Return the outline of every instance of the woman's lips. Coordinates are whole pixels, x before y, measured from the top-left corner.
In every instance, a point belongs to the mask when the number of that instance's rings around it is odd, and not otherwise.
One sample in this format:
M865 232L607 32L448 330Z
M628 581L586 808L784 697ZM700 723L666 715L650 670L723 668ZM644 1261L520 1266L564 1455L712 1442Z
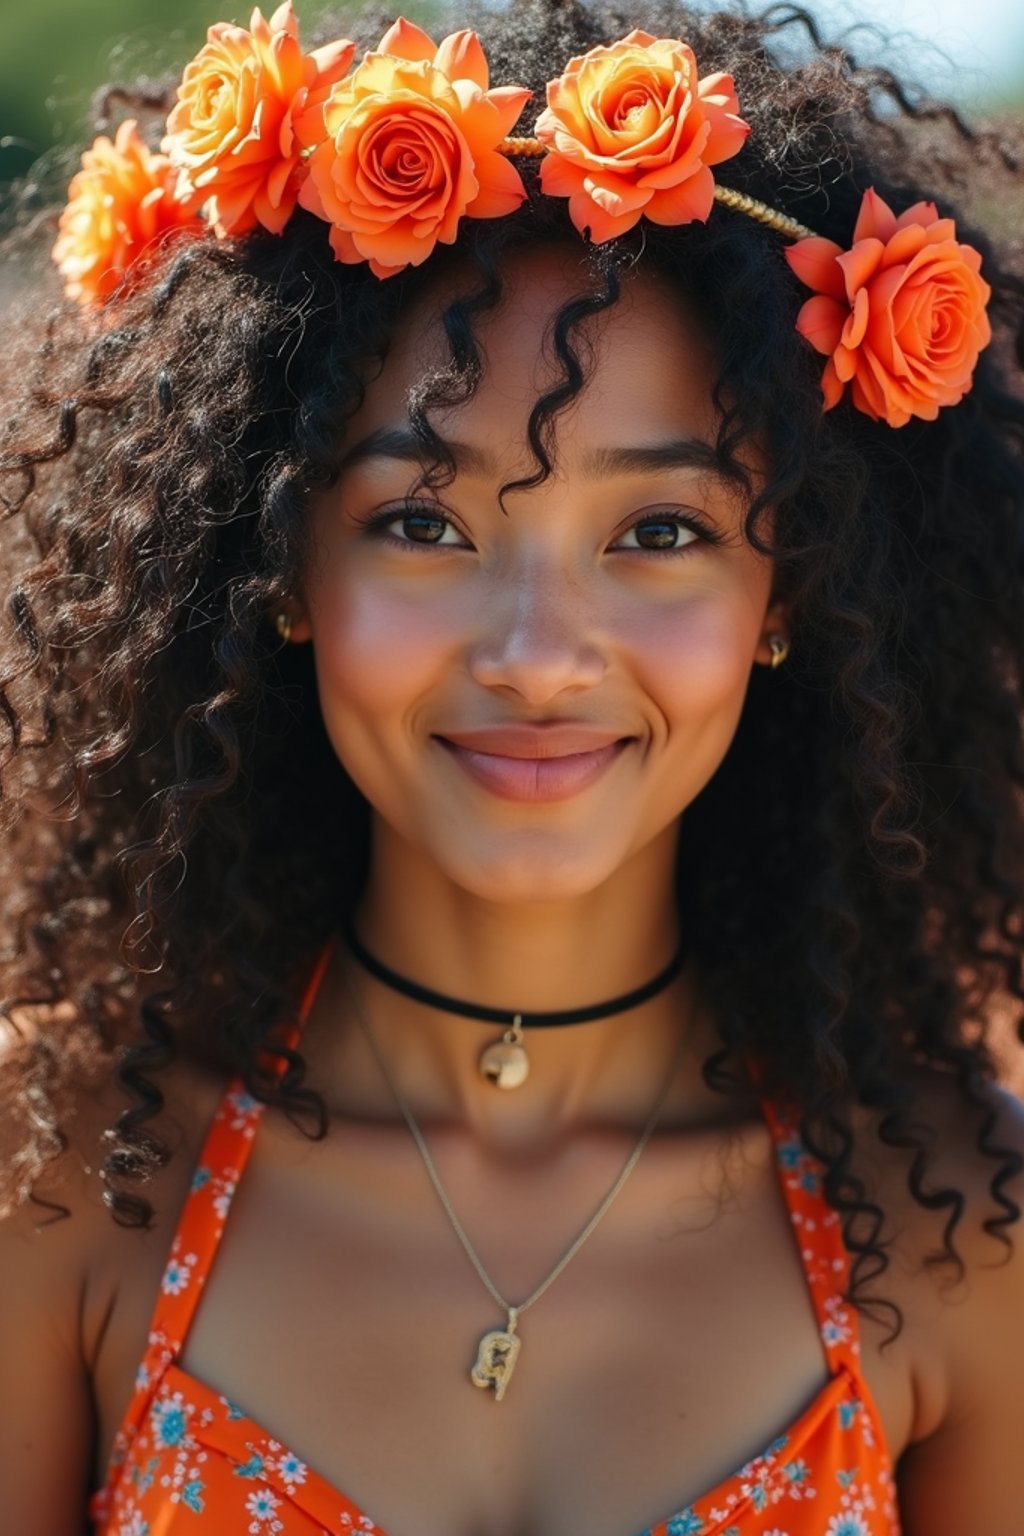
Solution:
M549 753L526 756L522 751L522 742L516 742L516 756L479 750L479 746L469 746L440 735L438 741L471 779L503 800L530 800L534 803L568 799L593 784L629 745L628 737L620 737L588 751L577 751L553 756ZM542 748L549 748L555 742L544 742Z

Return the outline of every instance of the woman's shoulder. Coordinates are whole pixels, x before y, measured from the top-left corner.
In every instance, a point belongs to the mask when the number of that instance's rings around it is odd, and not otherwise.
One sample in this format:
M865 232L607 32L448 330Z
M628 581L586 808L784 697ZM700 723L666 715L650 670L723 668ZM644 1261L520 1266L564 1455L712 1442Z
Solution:
M965 1474L986 1456L969 1442L987 1423L997 1444L999 1415L1013 1412L1017 1425L1024 1410L1024 1103L1007 1090L989 1084L969 1104L955 1079L923 1076L915 1082L915 1106L906 1126L896 1130L879 1111L861 1112L857 1118L858 1175L862 1178L869 1225L874 1210L885 1218L878 1235L888 1266L876 1279L865 1281L865 1300L878 1298L899 1308L901 1344L914 1363L917 1446L942 1444L962 1460ZM878 1315L880 1338L892 1324L884 1304Z
M109 1146L103 1136L129 1104L110 1061L73 1071L73 1089L59 1106L55 1122L33 1094L32 1080L19 1059L34 1027L46 1031L46 1019L25 1020L19 1037L0 1037L0 1071L6 1103L0 1104L0 1152L11 1193L0 1219L0 1422L18 1424L18 1436L0 1450L6 1528L39 1531L80 1529L83 1491L91 1483L97 1426L96 1364L102 1353L109 1355L126 1297L138 1297L135 1312L148 1309L191 1173L190 1160L201 1144L204 1117L213 1114L218 1085L184 1062L160 1075L167 1106L158 1126L172 1156L144 1188L155 1210L148 1229L118 1226L106 1204L100 1171ZM33 1130L60 1153L36 1171L27 1133ZM31 1198L14 1199L14 1184L29 1182Z
M163 1107L144 1125L163 1146L166 1155L143 1182L118 1181L118 1187L140 1194L152 1207L152 1216L136 1225L116 1219L109 1205L109 1183L104 1174L112 1133L121 1115L135 1102L119 1083L114 1058L89 1059L73 1076L53 1109L52 1124L38 1141L51 1147L19 1195L14 1178L0 1220L0 1241L5 1262L31 1273L34 1284L45 1277L85 1296L111 1263L117 1265L121 1253L169 1241L209 1124L225 1086L223 1080L191 1059L177 1059L155 1077ZM27 1155L26 1133L33 1129L30 1079L13 1070L5 1073L16 1044L0 1039L0 1074L4 1079L5 1112L0 1118L0 1157L6 1167L34 1166L35 1155ZM46 1022L35 1019L25 1022L22 1040L32 1027L43 1028Z

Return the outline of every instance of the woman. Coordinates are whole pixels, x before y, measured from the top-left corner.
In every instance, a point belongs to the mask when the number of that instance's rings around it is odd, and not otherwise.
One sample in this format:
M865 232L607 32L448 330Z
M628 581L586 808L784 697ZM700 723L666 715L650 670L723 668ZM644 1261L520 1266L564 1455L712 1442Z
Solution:
M72 302L51 317L30 294L5 455L11 629L4 678L7 804L24 808L7 841L7 1218L1 1231L5 1526L34 1534L386 1531L411 1535L1012 1536L1024 1519L1016 1466L1024 1392L1023 1116L994 1085L989 1028L1020 1004L1024 873L1021 568L1020 276L950 203L968 164L1005 192L1010 162L953 116L913 110L895 79L818 45L808 18L520 7L443 40L398 21L368 53L344 38L308 53L290 8L212 32L176 90L158 156L130 124L94 145L72 187L55 254Z

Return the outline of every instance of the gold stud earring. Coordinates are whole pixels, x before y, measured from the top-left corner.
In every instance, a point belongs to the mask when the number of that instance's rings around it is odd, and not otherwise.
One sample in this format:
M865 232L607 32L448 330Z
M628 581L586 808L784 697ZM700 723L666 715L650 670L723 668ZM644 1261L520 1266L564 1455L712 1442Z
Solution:
M293 621L290 615L286 612L281 611L277 616L275 622L277 631L285 643L289 641L292 633Z
M789 653L790 646L787 638L780 635L770 635L767 642L771 653L771 666L773 670L785 661Z

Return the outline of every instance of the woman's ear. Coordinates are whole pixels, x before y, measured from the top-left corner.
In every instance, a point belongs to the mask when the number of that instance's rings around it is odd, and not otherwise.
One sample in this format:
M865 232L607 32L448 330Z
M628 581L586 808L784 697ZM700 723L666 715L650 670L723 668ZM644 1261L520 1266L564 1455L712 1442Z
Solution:
M758 644L754 654L754 661L762 665L777 666L789 651L791 640L788 606L782 599L774 599L766 611Z
M290 606L289 611L292 620L289 638L290 642L295 643L308 642L312 637L312 627L305 606L300 602L296 601Z
M273 616L273 625L284 644L301 643L311 640L312 628L305 606L300 599L293 597L283 601Z

